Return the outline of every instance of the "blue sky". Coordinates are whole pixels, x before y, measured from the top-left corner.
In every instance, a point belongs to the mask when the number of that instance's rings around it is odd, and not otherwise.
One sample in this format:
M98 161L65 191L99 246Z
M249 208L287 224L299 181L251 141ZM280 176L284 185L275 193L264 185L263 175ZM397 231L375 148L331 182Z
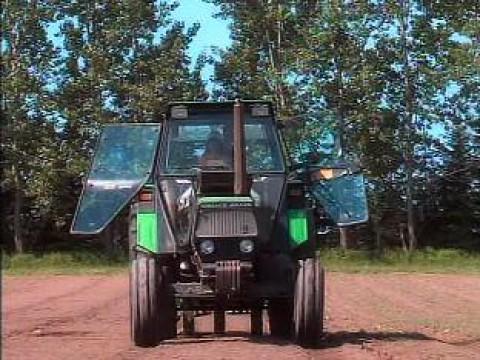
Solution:
M174 19L185 22L186 26L191 26L196 22L200 23L200 29L197 35L193 40L190 49L190 55L192 58L192 65L200 53L204 51L211 55L210 47L215 46L225 48L230 45L230 33L228 21L212 17L219 10L215 5L199 0L181 0L180 5L173 14ZM207 66L202 74L202 78L206 81L213 75L213 67ZM211 85L207 88L212 88Z
M187 27L191 27L195 23L200 23L200 28L197 34L192 41L189 51L192 61L192 67L197 57L203 52L211 54L210 48L213 46L225 48L231 44L229 25L228 21L213 17L214 14L218 12L217 6L207 3L202 0L180 0L180 5L171 16L176 20L183 21ZM49 37L51 36L56 46L61 46L61 38L56 38L55 34L60 32L59 23L53 23L48 26ZM202 78L207 82L213 74L213 66L206 66L202 74ZM207 88L211 89L211 84L208 84Z

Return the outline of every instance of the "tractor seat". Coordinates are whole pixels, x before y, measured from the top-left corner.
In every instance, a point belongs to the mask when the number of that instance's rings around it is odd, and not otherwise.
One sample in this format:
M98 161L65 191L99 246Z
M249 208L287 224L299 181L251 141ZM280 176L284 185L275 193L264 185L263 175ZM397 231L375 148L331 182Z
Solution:
M200 170L198 173L198 193L201 195L225 196L234 194L234 171L218 170ZM248 189L251 189L252 180L250 176L248 178Z

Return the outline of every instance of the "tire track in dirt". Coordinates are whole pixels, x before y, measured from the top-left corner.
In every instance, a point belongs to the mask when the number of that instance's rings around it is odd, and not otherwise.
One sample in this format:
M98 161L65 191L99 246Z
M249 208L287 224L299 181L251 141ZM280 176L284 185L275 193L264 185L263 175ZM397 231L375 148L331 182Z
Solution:
M384 343L389 344L395 341L423 341L433 340L421 333L413 331L407 331L402 328L396 328L392 323L392 319L388 316L388 304L383 297L377 298L374 290L375 286L382 289L380 284L373 285L363 275L351 274L340 274L334 273L329 275L329 285L327 285L327 327L328 332L325 341L325 346L332 348L338 347L343 349L354 347L359 358L386 359L393 359L393 355L385 349L378 349L377 343Z
M377 303L378 312L390 321L394 320L393 325L401 324L405 327L409 327L414 331L421 331L440 340L449 340L455 335L455 331L461 331L463 337L470 332L474 335L476 331L470 328L480 322L480 316L478 311L480 304L475 301L465 301L465 297L457 296L453 294L447 296L448 288L441 277L437 282L433 282L423 276L416 276L404 275L402 281L392 282L390 278L373 278L365 279L372 294ZM395 314L391 314L391 309L396 309ZM476 317L477 321L468 321ZM441 310L441 319L438 315Z
M6 336L4 343L6 358L23 359L38 359L38 353L33 354L29 352L27 348L35 348L43 355L39 358L65 359L71 357L81 359L98 358L98 354L103 352L104 344L111 342L112 334L109 333L111 327L118 327L122 329L128 317L124 310L128 310L128 280L123 277L92 277L90 281L90 286L81 287L81 291L75 291L68 296L56 297L53 302L45 304L38 304L21 312L8 313L2 318L6 323L3 328ZM63 286L63 281L45 280L46 287ZM117 308L122 308L121 313L124 317L120 321L116 319ZM70 277L68 281L75 281L77 277ZM123 341L117 341L120 346ZM95 344L84 346L80 344ZM66 344L65 348L59 345ZM55 356L51 355L52 349ZM126 342L126 346L130 343Z
M3 317L8 324L5 333L7 337L17 335L39 329L66 324L83 319L83 320L93 318L103 310L121 301L125 300L129 293L114 291L118 284L111 284L112 280L118 282L126 283L124 278L105 277L90 279L90 284L79 287L73 287L64 292L60 295L44 297L40 300L28 305L13 309L14 311L5 310ZM74 277L69 280L76 281Z
M73 315L61 316L57 316L45 319L44 321L34 323L29 325L29 327L24 327L10 331L6 335L7 338L24 334L34 333L38 336L45 336L50 332L43 330L45 329L63 327L68 326L80 320L85 321L97 318L100 313L117 304L124 301L124 297L123 296L110 299L98 305L90 307L82 312Z
M446 334L442 332L442 325L435 329L418 322L419 317L441 324L445 322L443 309L447 308L456 314L457 318L464 321L463 316L456 303L443 298L439 301L429 301L442 287L442 278L434 276L432 278L436 285L429 287L417 279L422 279L422 275L358 275L334 274L333 278L338 277L334 282L337 293L346 293L344 299L350 312L355 303L351 297L355 295L361 313L373 314L373 318L370 324L363 323L364 315L357 316L353 324L361 329L360 334L365 330L365 338L370 339L365 346L375 352L379 358L392 359L476 359L480 358L476 342L469 345L465 344L459 347L451 340L461 338L466 339L471 338L470 334L450 332ZM345 328L349 328L353 323L333 321L337 325L341 325ZM470 318L470 323L480 322L480 315L477 311L475 318ZM477 331L476 336L480 335ZM347 289L356 289L352 291Z
M21 313L17 312L6 316L6 337L4 341L4 348L5 358L20 359L92 359L101 358L104 351L110 352L122 346L127 347L130 342L124 342L122 337L117 337L112 330L116 328L128 330L128 314L123 310L128 310L128 280L124 277L90 277L90 285L75 290L68 296L57 297L52 303L44 304L39 304ZM63 286L63 281L56 282L54 277L46 282L46 287ZM77 277L70 277L62 280L75 282ZM122 317L118 319L119 308Z
M8 336L4 338L4 359L124 359L197 359L201 360L240 359L316 359L329 360L480 359L480 330L469 324L479 320L480 313L469 317L462 313L462 308L473 309L478 303L478 299L467 300L478 291L472 279L455 275L451 277L386 274L388 275L368 275L332 273L327 275L327 335L320 349L304 349L290 342L266 336L257 338L249 336L249 315L227 315L227 334L221 337L212 335L213 323L212 316L203 316L196 318L198 333L195 337L180 336L149 350L131 346L129 333L128 276L58 277L47 277L36 280L43 286L32 286L31 279L24 279L31 291L23 292L21 283L15 284L14 290L4 296L14 304L4 311L4 327ZM454 328L449 334L442 333L445 315L448 321L468 322L465 330ZM436 330L416 321L420 315L442 325ZM33 306L24 306L18 311L19 304L30 304L37 298ZM466 287L451 285L455 280ZM21 282L21 277L13 280Z
M91 278L76 278L75 281L71 281L72 278L62 279L62 277L58 277L59 282L63 284L60 288L58 285L52 288L46 289L42 286L42 278L33 279L29 279L29 286L18 286L18 289L12 293L8 288L10 284L7 283L3 290L9 295L4 301L4 310L10 314L27 309L31 307L35 307L45 302L50 302L58 300L64 297L70 297L76 293L80 293L93 287L97 284L101 283L105 280L99 279L92 280ZM18 292L22 292L21 301L10 301L11 296L17 294ZM21 281L18 277L17 281Z
M372 309L377 310L378 306L374 305L383 303L371 295L366 302L366 293L372 295L371 289L365 282L362 276L355 275L330 273L327 278L327 287L326 291L327 297L327 331L345 330L345 327L353 329L374 331L382 329L378 326L379 316Z

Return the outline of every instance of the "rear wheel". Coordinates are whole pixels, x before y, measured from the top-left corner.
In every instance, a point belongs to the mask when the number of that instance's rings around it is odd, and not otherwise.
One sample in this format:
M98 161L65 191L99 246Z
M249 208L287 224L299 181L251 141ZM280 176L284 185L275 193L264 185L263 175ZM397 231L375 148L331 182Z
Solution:
M168 267L160 265L158 260L148 254L137 253L131 264L130 287L131 331L132 339L136 346L148 347L157 345L161 340L172 338L176 336L176 310L174 297L170 282L168 278Z
M294 310L293 322L294 328L294 336L297 343L306 346L315 346L319 344L323 334L325 279L325 275L324 270L319 260L315 258L304 259L299 261L299 268L295 287Z
M225 316L225 311L223 310L215 310L214 313L214 333L217 334L224 334L225 332L226 325Z
M195 331L195 325L194 312L192 311L183 311L182 317L183 333L186 335L193 335Z
M260 309L256 308L252 308L254 309L251 309L250 317L251 329L251 334L255 336L261 336L263 333L263 312L261 308Z
M278 337L283 337L285 338L290 336L292 327L293 305L293 301L290 299L272 299L269 304L268 313L269 319L270 335Z

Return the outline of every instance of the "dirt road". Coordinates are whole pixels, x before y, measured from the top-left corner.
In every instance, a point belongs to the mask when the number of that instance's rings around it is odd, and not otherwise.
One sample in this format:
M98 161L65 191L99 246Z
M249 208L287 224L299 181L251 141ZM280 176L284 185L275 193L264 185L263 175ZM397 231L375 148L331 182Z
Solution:
M385 360L404 359L480 359L480 277L452 275L410 275L404 274L364 275L332 273L327 276L327 334L322 349L303 349L288 342L265 336L261 338L249 338L249 321L246 315L227 315L227 336L217 337L210 335L213 326L211 316L196 318L200 336L173 340L152 349L142 349L132 346L129 339L128 276L64 276L3 278L2 337L2 359L192 359L200 360L231 359L311 359L334 360L379 359Z

